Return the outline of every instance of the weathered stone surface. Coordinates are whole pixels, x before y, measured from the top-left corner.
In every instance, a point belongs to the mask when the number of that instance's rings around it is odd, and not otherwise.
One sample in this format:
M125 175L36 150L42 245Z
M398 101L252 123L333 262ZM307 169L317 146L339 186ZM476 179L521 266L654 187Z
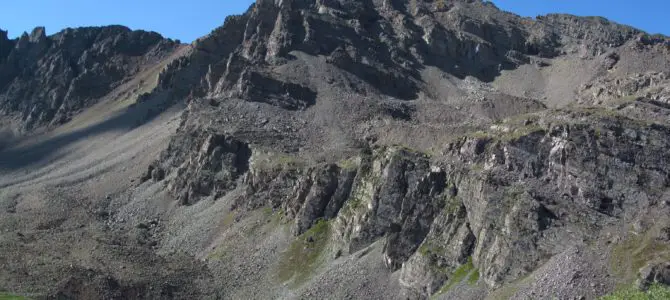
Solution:
M121 26L110 26L73 29L67 29L51 36L46 36L44 27L35 28L30 35L25 34L15 41L8 40L5 32L0 37L0 113L6 116L17 116L20 120L20 131L25 132L37 127L50 124L57 125L67 121L80 110L91 105L137 72L142 64L163 58L178 45L174 42L164 39L157 33L141 31L133 31Z
M670 285L670 262L660 263L661 264L649 265L641 270L640 275L639 286L642 288L648 288L652 284L657 283L665 285Z
M252 151L248 144L226 135L206 132L199 132L182 136L173 140L168 148L163 154L161 160L149 169L150 177L155 180L161 180L166 176L169 183L168 188L182 205L194 204L203 197L211 196L215 198L236 187L238 178L247 172Z
M639 31L601 19L580 18L566 15L551 15L532 21L501 13L494 5L473 1L455 1L442 9L444 15L433 17L426 13L435 9L433 2L416 0L412 8L394 1L381 3L346 1L258 1L247 14L227 18L223 26L195 42L187 63L174 66L162 76L163 86L178 90L183 97L191 91L196 95L228 95L242 73L243 67L286 63L291 51L300 51L313 55L328 55L328 61L366 81L381 93L404 99L414 99L419 88L418 76L415 69L420 63L438 67L460 77L471 76L488 81L501 71L528 62L527 56L555 57L562 52L583 45L593 45L592 56L601 54L604 49L619 46L635 37ZM259 92L259 96L266 96L265 92ZM412 12L410 18L405 10Z
M338 187L338 178L339 168L335 165L329 165L315 171L310 179L311 185L308 193L305 194L304 202L297 212L295 218L294 235L300 235L314 225L317 219L325 215L325 211L335 194Z
M448 1L439 9L435 1L342 1L258 1L245 15L228 19L224 25L196 43L190 57L171 67L162 79L166 89L179 89L177 82L188 82L188 93L216 113L239 108L239 115L222 118L212 117L211 128L224 127L235 136L253 137L262 148L255 149L247 170L238 169L244 193L233 201L235 209L252 210L267 206L284 214L295 236L309 231L320 219L328 222L337 256L354 253L382 240L382 260L391 271L398 271L403 296L422 300L437 293L459 267L469 263L478 276L478 288L489 291L526 277L552 259L600 240L619 219L634 220L665 202L668 177L666 147L667 117L666 76L660 72L624 77L616 70L631 67L629 47L656 47L652 51L662 51L663 38L654 42L639 31L598 18L551 15L531 20L500 12L494 5L476 1ZM460 121L485 115L491 128L455 139L429 156L405 147L384 144L353 159L355 166L335 165L332 160L310 161L324 139L343 140L339 131L355 136L365 150L388 133L369 130L382 123L399 130L411 126L421 134L440 121L428 121L433 102L448 102L467 93L467 109L456 106L433 114L455 114ZM578 104L603 107L554 110L533 91L515 94L497 91L493 81L522 66L533 74L566 56L577 57L597 69L587 78L596 78L575 91ZM366 110L355 124L337 122L351 113L322 100L350 96L353 110ZM194 108L184 120L185 134L203 112ZM442 93L439 86L447 82L462 89ZM234 187L227 179L219 190L224 193ZM198 178L199 168L189 168L188 178ZM393 141L407 141L414 137L394 136ZM425 73L444 72L438 80ZM314 74L324 77L318 81L304 78ZM266 109L281 116L260 115ZM636 96L630 101L615 101L625 96ZM313 141L315 148L301 147Z
M481 299L488 294L516 299L559 298L595 298L641 274L643 286L653 281L666 282L666 266L657 264L667 259L670 223L669 114L668 66L669 40L598 18L552 15L530 19L502 12L489 2L470 0L437 1L259 0L244 15L227 18L224 25L184 49L188 52L160 72L155 92L169 99L164 103L186 102L180 125L167 150L150 166L128 194L142 199L129 203L107 203L97 216L126 234L123 223L135 217L141 204L164 214L166 227L149 234L144 219L132 234L150 255L186 250L208 265L203 270L219 280L211 286L226 293L224 298L343 298L426 299L444 291L446 299ZM137 72L140 62L158 57L173 45L152 34L112 27L70 30L48 37L42 27L11 41L0 30L0 111L21 114L25 128L64 121ZM273 278L280 258L306 262L279 283ZM166 207L140 197L166 189L181 205ZM0 142L14 138L14 130L0 131ZM153 92L140 97L139 102L151 106ZM8 215L26 208L9 202Z
M430 231L419 248L402 267L400 277L400 282L407 297L414 298L422 298L429 297L439 291L451 273L459 266L465 264L472 253L476 239L471 230L467 219L466 210L455 193L445 194L446 202L444 209L432 223Z
M598 230L607 228L607 224L617 218L636 219L660 204L656 199L663 198L663 192L650 187L655 186L665 189L669 172L664 166L668 158L663 148L668 146L662 136L668 128L646 129L624 119L590 116L580 119L578 114L570 117L568 123L561 117L551 116L547 129L535 128L506 142L505 133L498 137L494 134L487 138L469 138L448 147L454 156L447 168L448 177L458 192L448 207L457 212L462 204L467 214L467 221L461 221L473 235L469 239L453 230L441 230L449 237L456 238L454 243L430 234L422 246L426 251L421 255L429 258L414 258L404 266L403 281L412 292L434 291L434 281L444 280L440 273L428 279L416 274L420 269L429 270L427 263L434 268L446 266L452 268L464 262L462 257L471 255L484 281L492 287L522 276L540 265L549 256L555 255L580 239L570 239L560 233L559 228L567 227L582 239L590 240ZM468 244L468 239L475 247L452 252L449 247ZM647 142L640 142L638 136L642 130ZM432 226L441 226L437 219Z
M316 93L307 87L302 86L298 84L283 82L262 75L256 72L243 72L240 77L238 85L238 92L237 96L244 99L255 102L263 102L283 108L293 110L304 109L314 104L316 99Z
M583 85L579 91L580 97L579 102L585 104L589 105L610 104L625 104L640 98L655 102L655 104L663 106L670 106L670 90L667 85L670 81L670 75L665 72L651 72L644 74L632 74L624 78L618 77L608 77L602 78L594 82Z

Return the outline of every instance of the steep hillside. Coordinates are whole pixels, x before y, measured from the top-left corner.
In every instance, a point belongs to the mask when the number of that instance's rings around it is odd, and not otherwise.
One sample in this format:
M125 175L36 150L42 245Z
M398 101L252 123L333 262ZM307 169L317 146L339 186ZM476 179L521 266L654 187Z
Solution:
M40 46L40 31L19 40L0 39L0 101L6 121L25 130L48 124L46 134L8 145L0 154L0 257L0 290L46 298L384 299L594 299L619 289L670 283L670 157L666 150L670 145L670 40L600 18L551 15L530 19L503 12L487 1L367 0L258 0L244 15L228 17L223 25L186 47L147 33L120 32L117 38L101 37L80 55L77 73L39 63L8 80L9 67L36 55L57 61L66 54L56 42L74 31L106 36L119 28L68 30L49 38L48 46ZM92 89L83 73L107 78ZM89 53L107 53L100 63L86 64ZM95 94L78 94L80 84ZM99 114L114 106L115 114Z
M4 129L18 135L23 135L44 126L52 128L69 121L80 111L93 105L123 83L131 80L133 76L163 60L179 46L175 42L168 40L153 32L133 31L121 26L108 26L110 27L67 29L52 36L46 36L44 27L35 28L31 34L24 33L21 37L15 40L9 40L5 31L0 32L0 112L4 117Z

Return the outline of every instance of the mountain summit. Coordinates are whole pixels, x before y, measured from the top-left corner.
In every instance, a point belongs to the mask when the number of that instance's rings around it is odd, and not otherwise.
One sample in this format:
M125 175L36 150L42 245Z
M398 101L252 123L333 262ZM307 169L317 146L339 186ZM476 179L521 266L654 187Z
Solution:
M29 296L64 299L204 298L224 299L595 299L627 285L642 289L670 282L670 89L670 39L598 18L554 14L531 19L504 12L485 0L445 0L259 0L243 15L228 17L222 26L187 46L155 34L117 26L71 29L46 37L43 27L12 41L0 30L0 136L0 211L0 289Z

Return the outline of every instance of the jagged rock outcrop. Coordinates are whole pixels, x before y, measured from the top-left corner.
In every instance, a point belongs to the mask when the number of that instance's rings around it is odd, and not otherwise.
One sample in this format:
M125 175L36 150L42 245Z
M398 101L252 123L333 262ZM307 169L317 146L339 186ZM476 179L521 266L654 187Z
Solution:
M8 56L12 48L14 48L15 41L9 39L7 33L8 35L7 31L0 30L0 64L2 64L7 60L7 56Z
M5 31L0 36L0 114L17 119L17 131L26 132L44 125L58 125L68 121L79 111L90 106L135 74L145 65L155 63L164 58L176 48L176 43L152 32L134 31L122 26L109 26L72 29L67 29L48 37L43 27L36 28L29 34L25 33L16 40L8 40Z
M301 85L287 82L282 82L256 72L243 72L240 76L237 96L244 99L255 102L263 102L286 109L293 110L304 109L314 104L316 97L316 93L310 89Z
M99 243L98 231L116 230L105 243L116 249L169 256L179 252L196 258L198 271L186 275L219 292L227 299L301 298L466 299L594 299L636 279L643 288L654 282L667 283L667 262L670 258L670 155L669 39L599 18L551 15L530 19L503 12L487 1L469 0L282 0L257 0L244 15L228 17L222 26L188 46L179 47L154 33L132 32L122 27L72 29L46 37L43 27L12 41L0 30L0 112L17 117L25 130L47 124L56 125L90 105L153 61L161 61L155 88L143 92L136 103L153 115L171 104L186 104L179 121L156 119L162 139L178 128L160 157L142 157L149 166L140 179L111 178L128 189L119 195L86 195L94 203L78 212L87 217L96 208L92 240ZM0 202L9 215L39 211L40 205L18 205L19 195ZM76 191L87 192L88 180L108 171L83 172L77 164L77 171L58 173L73 181L86 173ZM145 285L99 282L105 291ZM137 167L114 162L108 169L129 173ZM181 56L169 62L161 60L176 47ZM0 142L14 138L13 130L0 130ZM23 233L6 239L11 242L27 240ZM67 229L80 227L59 220ZM202 288L183 285L185 291ZM58 182L55 194L66 184Z
M563 44L584 45L591 51L590 55L596 55L606 49L620 46L642 32L631 27L618 24L611 22L606 19L599 17L582 18L570 15L558 14L549 14L549 15L538 18L540 22L556 31L556 36L560 36L563 40Z
M440 170L431 170L426 156L401 149L378 150L372 157L362 157L359 174L348 201L336 222L336 234L348 247L347 252L354 253L383 236L388 235L384 251L385 261L390 268L397 269L418 247L417 240L422 240L428 232L430 224L445 203L440 197L445 189L445 174Z
M244 193L235 199L234 209L250 211L267 205L290 221L292 235L302 236L322 220L328 222L335 257L354 253L383 239L382 257L389 270L398 271L404 297L421 299L447 291L456 270L468 265L475 282L490 292L537 271L550 260L589 243L601 243L606 232L627 239L609 229L622 220L642 220L649 212L665 210L669 173L664 166L668 158L663 149L667 147L665 71L621 78L618 68L631 68L629 47L642 43L661 52L667 38L654 39L638 30L597 18L551 15L531 20L500 12L493 4L476 1L448 1L442 8L432 1L409 1L258 1L245 15L229 18L223 26L195 43L192 54L165 72L161 79L169 89L179 79L188 82L192 103L181 129L197 124L230 132L230 138L246 137L254 155L233 155L249 163L248 169L236 168L215 193L209 192L212 180L198 177L212 170L200 159L176 159L189 162L173 171L165 162L166 172L184 180L173 186L187 187L192 204L198 183L208 187L200 196L221 196L235 186L232 182L239 177ZM572 109L552 110L532 90L512 95L501 92L491 81L526 64L539 71L563 56L590 62L596 70L586 76L588 83L564 95L577 98ZM495 124L469 123L466 135L454 134L447 145L432 144L431 155L377 140L383 133L369 129L376 126L399 130L409 127L437 126L424 99L456 103L449 112L467 118L484 117ZM314 163L311 158L324 159L306 146L323 141L346 139L323 128L336 127L356 138L357 147L365 150L358 157L338 162ZM319 99L337 99L339 92L360 102L342 102L357 108L347 111ZM199 149L206 162L220 162L220 157ZM322 123L309 118L332 113L338 117ZM435 86L449 81L453 91L444 94ZM226 110L233 110L240 118L215 117ZM436 84L427 70L443 72ZM565 297L576 297L580 291L561 290ZM620 103L613 100L633 95L639 98ZM285 152L270 150L281 145L296 150ZM647 125L640 123L644 115L653 116ZM378 102L366 99L372 95L383 95ZM206 115L209 123L194 119ZM406 141L414 138L405 136L394 140ZM239 153L238 146L225 153ZM462 96L469 101L452 100ZM178 139L189 134L187 128ZM261 113L266 110L279 116Z
M401 282L408 297L427 297L437 292L455 269L471 259L482 281L491 287L497 287L526 275L552 257L571 247L598 240L599 234L620 219L637 220L655 210L661 209L667 200L670 170L665 169L668 127L662 124L646 126L622 116L610 116L598 110L550 112L496 126L476 137L465 137L447 145L444 156L432 158L400 148L379 148L345 164L310 167L280 156L250 159L252 163L243 183L248 186L246 196L240 200L250 209L268 204L284 212L293 222L293 232L297 235L305 232L320 219L331 220L337 247L351 254L381 238L385 238L384 257L389 268L401 268ZM194 182L205 182L191 174L185 177ZM640 228L642 234L650 229Z
M656 124L650 127L619 117L605 117L597 114L573 112L566 115L561 113L541 119L542 125L527 125L531 128L508 128L519 132L495 133L488 137L469 138L449 145L448 164L453 171L454 188L458 192L447 216L456 215L463 208L467 213L467 219L455 224L450 220L432 223L437 234L423 241L424 253L417 252L412 260L405 266L403 282L417 294L436 292L435 283L443 274L425 278L425 274L446 266L453 269L464 262L464 256L471 255L481 277L489 286L495 286L523 276L527 272L536 268L546 259L563 251L572 244L597 239L599 230L605 230L619 219L636 220L657 209L668 210L663 204L667 195L669 169L663 167L668 158L664 150L667 140L663 137L668 131L667 125ZM452 252L449 247L467 245L474 241L474 247L469 250ZM455 228L460 225L467 229L466 235L455 229L443 230L445 225ZM454 242L445 241L438 236L448 232ZM575 238L566 236L566 230L579 237ZM650 227L639 230L646 232Z
M666 285L670 285L670 263L666 262L653 265L646 266L643 270L640 271L641 279L639 283L640 287L647 288L651 284L657 283Z
M608 77L600 79L598 81L586 84L580 89L581 98L578 102L589 105L595 105L613 103L623 104L640 98L655 102L661 105L670 105L670 91L668 87L670 76L665 72L653 72L644 74L632 74L624 78L618 77Z
M267 205L284 212L287 217L295 220L291 231L296 235L300 235L316 224L320 219L329 220L335 219L350 195L358 170L349 166L344 167L333 164L323 165L307 168L303 165L297 165L289 161L278 163L272 160L290 160L291 158L276 156L265 156L261 155L252 158L252 167L243 182L247 185L245 197L240 199L239 205L247 209L253 209Z
M142 178L145 180L152 179L157 181L168 180L168 189L183 205L194 204L203 197L211 196L215 198L220 196L226 192L235 188L239 177L245 174L249 167L249 160L253 152L248 144L233 137L211 132L201 131L196 133L191 133L175 138L164 152L160 161L149 167L147 174Z
M448 6L435 10L435 2L418 0L411 3L392 1L359 1L257 1L247 14L227 18L223 26L195 42L191 55L168 70L162 77L163 85L178 88L183 96L192 91L196 95L222 95L244 97L244 93L231 94L234 85L253 81L254 76L242 76L244 68L283 64L291 60L290 51L299 51L313 55L328 56L328 62L362 79L377 89L380 93L403 99L415 99L420 83L416 69L420 65L435 66L460 77L471 76L487 81L504 69L509 69L529 62L529 56L552 57L581 47L594 48L587 51L589 56L597 56L611 48L620 46L638 36L644 40L645 35L635 29L597 18L581 18L565 15L550 15L532 20L502 13L493 4L476 1L448 1Z

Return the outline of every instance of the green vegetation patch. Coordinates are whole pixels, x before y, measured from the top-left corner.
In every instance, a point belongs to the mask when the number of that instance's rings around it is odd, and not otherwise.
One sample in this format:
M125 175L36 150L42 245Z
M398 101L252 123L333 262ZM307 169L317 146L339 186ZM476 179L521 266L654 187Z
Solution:
M438 292L437 294L443 294L449 291L453 286L462 282L465 278L469 276L468 281L475 275L471 275L474 269L477 273L477 281L479 278L479 272L475 270L472 260L472 257L468 257L468 262L458 267L449 277L447 281Z
M487 140L486 148L489 148L497 142L512 142L518 140L523 137L536 133L544 134L548 131L544 127L535 123L531 123L526 125L520 124L516 124L516 121L508 121L496 125L507 127L505 130L499 128L495 129L480 130L468 133L463 136L466 138L482 140Z
M337 163L338 167L345 170L354 170L358 169L360 162L359 163L360 158L358 157L353 157L351 158L342 160Z
M2 292L0 292L0 300L26 300L30 299L22 296L20 296L14 295Z
M444 203L443 204L443 210L446 215L457 214L458 214L461 208L462 204L462 200L456 196L451 196L450 192L445 192L443 199ZM453 185L451 184L450 183L446 189L448 191L452 189Z
M424 256L428 256L431 254L440 254L445 252L446 250L445 248L439 245L433 244L435 243L428 241L424 241L426 242L422 243L418 250L421 255Z
M222 221L223 226L228 227L232 226L232 225L235 221L236 216L236 212L234 211L229 211L224 217Z
M670 260L670 246L654 238L650 231L649 233L636 235L630 234L628 238L613 248L610 263L612 269L615 273L629 282L636 278L639 270L650 262L658 260L663 261Z
M470 138L481 139L492 139L495 137L493 133L491 133L481 130L473 132L472 132L466 135L466 137Z
M308 164L307 160L302 159L297 156L291 154L285 153L256 153L253 158L253 167L263 170L270 170L293 169L298 169L305 168Z
M670 287L657 284L653 284L648 290L644 291L637 288L631 287L617 291L609 295L600 298L600 300L665 300L670 299Z
M538 125L527 125L513 130L509 132L503 134L500 138L504 141L512 141L520 139L522 137L527 136L534 133L540 133L544 134L546 131L544 128Z
M571 108L571 111L580 113L585 114L591 115L602 118L626 119L630 119L629 117L623 114L618 110L612 108L595 106L583 106L581 107L577 107Z
M650 126L657 123L652 119L641 119L632 115L627 115L625 111L621 109L626 105L623 104L618 106L620 108L596 107L589 107L591 106L583 107L571 108L568 112L573 112L595 117L606 120L610 120L624 123L624 125L645 126ZM630 103L635 103L633 102L627 102Z
M214 251L210 252L207 256L208 259L212 260L221 261L225 259L228 255L228 251L227 247L219 246Z
M266 206L262 208L262 210L263 216L267 218L272 216L274 213L273 208L270 206Z
M284 253L283 253L278 266L278 279L282 282L293 280L293 284L298 285L307 281L319 265L319 259L325 251L330 238L331 224L325 220L321 220L309 230L295 239Z
M468 284L470 285L474 285L479 281L480 275L479 271L480 270L476 269L471 273L470 274L468 278Z

